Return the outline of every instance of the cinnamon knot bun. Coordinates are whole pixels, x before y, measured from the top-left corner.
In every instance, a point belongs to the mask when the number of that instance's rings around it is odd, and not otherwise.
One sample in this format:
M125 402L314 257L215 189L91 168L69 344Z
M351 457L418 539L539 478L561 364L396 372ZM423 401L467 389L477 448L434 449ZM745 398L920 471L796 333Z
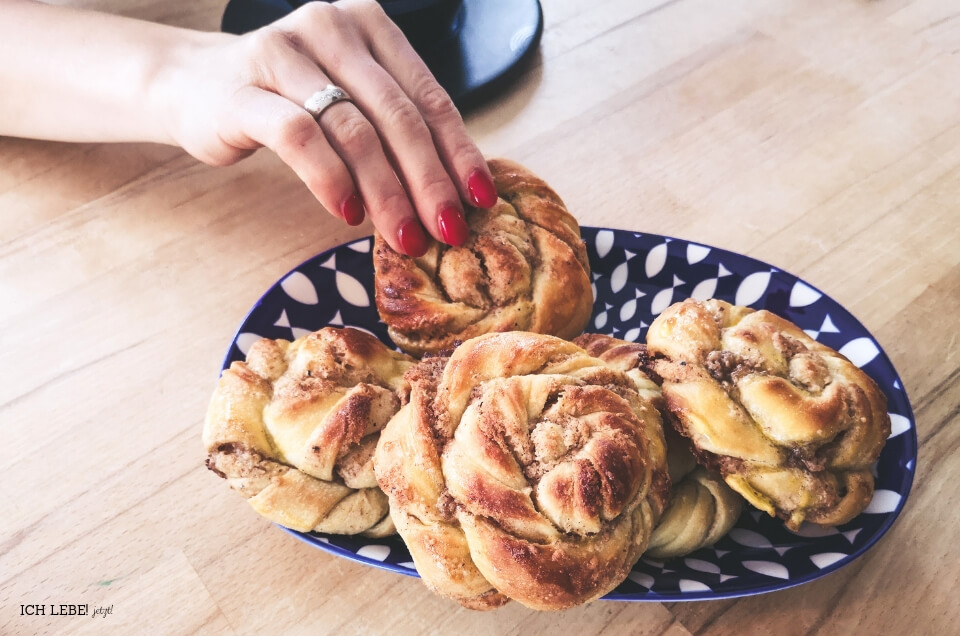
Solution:
M874 480L871 470L891 430L885 396L868 376L838 352L813 340L794 324L767 311L758 311L717 300L702 301L688 300L668 308L651 324L646 341L655 359L651 368L663 378L662 394L682 433L689 437L702 464L719 471L729 485L757 508L784 519L789 528L796 529L805 520L823 525L841 525L861 513L873 496Z
M243 495L257 512L278 524L300 531L383 536L395 533L386 498L377 485L372 463L379 432L400 407L400 397L407 387L402 375L415 361L386 347L374 337L355 329L326 328L293 341L261 339L251 346L245 362L235 362L223 372L208 409L203 438L208 455L207 466Z
M656 558L668 558L682 556L706 546L712 545L729 531L736 522L742 510L742 499L716 475L697 465L688 441L665 424L664 433L667 450L667 463L672 489L667 505L651 536L645 555ZM598 334L585 334L575 339L574 343L618 370L625 372L633 381L639 393L662 410L664 420L670 419L659 387L644 370L651 362L646 345L624 341L610 336Z
M411 384L410 400L383 430L374 461L379 483L389 497L392 516L425 584L437 592L473 609L490 609L513 599L534 609L562 609L596 599L620 584L640 556L661 513L669 488L659 411L638 395L631 380L571 343L551 336L513 332L484 335L461 344L449 358L428 358L406 375Z
M488 162L500 197L495 206L488 210L468 209L465 216L471 232L464 246L453 247L433 241L424 256L415 259L395 252L378 234L374 239L375 303L393 341L403 350L415 356L449 349L457 342L490 332L518 330L549 334L569 339L579 334L589 320L593 301L586 251L577 222L554 191L546 183L515 162L500 159Z

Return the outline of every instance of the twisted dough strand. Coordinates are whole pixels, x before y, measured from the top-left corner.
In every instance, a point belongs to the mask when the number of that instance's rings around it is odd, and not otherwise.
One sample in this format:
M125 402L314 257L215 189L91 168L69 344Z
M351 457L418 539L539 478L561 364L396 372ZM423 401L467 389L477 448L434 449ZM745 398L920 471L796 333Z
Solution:
M697 465L688 441L671 429L664 427L668 450L667 457L671 480L674 485L670 500L652 535L645 555L655 558L668 558L684 556L703 547L712 545L729 532L736 523L742 511L743 500L723 480L719 475Z
M655 558L668 558L682 556L716 542L732 528L742 510L742 499L718 476L697 465L688 442L668 426L664 426L668 469L673 487L669 501L652 534L645 554ZM644 371L651 361L646 345L629 342L601 334L585 334L575 339L575 343L614 368L627 374L635 384L637 391L658 408L665 420L671 419L659 387Z
M411 399L383 431L375 462L378 481L390 499L391 513L425 583L437 592L478 610L496 607L511 598L537 609L561 609L597 598L621 582L640 555L663 508L669 487L659 413L639 396L629 379L570 343L553 337L526 333L504 333L481 336L463 343L449 359L429 359L406 375L411 384Z
M574 338L588 321L593 302L589 276L589 263L577 223L553 190L544 182L518 164L505 160L491 160L489 164L501 199L489 210L468 209L467 220L472 232L466 244L457 248L433 242L425 255L415 260L394 252L380 236L375 238L374 257L377 306L393 340L404 350L415 355L449 349L454 343L493 331L522 330Z
M716 300L701 302L689 300L666 309L649 328L648 345L652 354L662 356L652 367L663 379L662 392L684 435L690 438L702 463L720 471L728 484L756 507L785 519L788 527L795 529L805 520L824 525L844 524L862 511L872 498L874 480L870 466L878 457L891 428L885 397L870 377L837 352L813 340L792 323L766 311L757 311Z
M258 513L277 523L296 530L382 536L395 532L385 495L378 488L371 462L380 431L400 407L400 395L407 387L401 376L414 361L390 350L373 337L357 330L326 328L294 341L263 339L252 345L245 362L235 362L222 375L207 412L204 434L208 468L227 479L232 488L244 496Z

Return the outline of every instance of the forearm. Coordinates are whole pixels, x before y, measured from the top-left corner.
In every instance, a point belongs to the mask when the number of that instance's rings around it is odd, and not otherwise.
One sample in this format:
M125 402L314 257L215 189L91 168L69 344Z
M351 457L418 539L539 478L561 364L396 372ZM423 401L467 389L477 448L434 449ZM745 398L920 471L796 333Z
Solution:
M369 217L394 250L418 257L428 249L424 226L435 239L460 246L469 236L462 201L486 208L499 200L486 160L471 140L452 101L379 3L369 0L308 3L273 24L243 36L187 30L120 17L46 5L27 0L0 0L0 135L83 142L148 141L175 144L208 165L229 165L266 146L292 167L325 208L353 225ZM341 86L351 96L319 114L306 110L305 101L331 83Z
M0 135L56 140L97 142L146 141L174 143L168 128L171 79L184 57L205 40L223 35L198 32L110 15L46 5L24 0L0 0Z

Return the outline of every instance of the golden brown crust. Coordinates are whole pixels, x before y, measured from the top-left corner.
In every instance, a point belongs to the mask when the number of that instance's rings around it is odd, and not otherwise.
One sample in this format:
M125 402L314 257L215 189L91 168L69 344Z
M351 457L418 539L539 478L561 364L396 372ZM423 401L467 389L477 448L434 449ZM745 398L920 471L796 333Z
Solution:
M649 372L649 353L645 344L626 341L607 335L588 333L576 338L572 341L593 356L599 358L612 367L627 374L633 381L637 391L646 399L652 401L662 412L664 405L662 395L659 387L656 381Z
M394 519L427 586L472 608L493 608L511 598L536 609L561 609L596 599L620 583L641 554L670 489L658 409L640 397L629 378L570 343L551 336L514 332L485 335L465 342L448 358L430 358L406 375L411 385L410 401L387 426L378 445L375 464L378 481L388 495Z
M728 532L736 522L742 508L742 499L715 473L699 468L688 441L668 426L664 425L664 436L670 481L673 486L668 503L654 530L645 554L655 558L666 558L682 556L714 543ZM617 370L625 372L634 382L639 393L659 408L663 419L669 421L671 417L661 394L659 387L648 371L651 361L646 345L624 341L610 336L598 334L583 334L573 342Z
M380 431L400 407L400 396L406 389L403 372L414 363L410 358L390 350L375 338L359 330L326 328L293 341L262 339L251 346L245 362L234 362L222 375L208 409L204 431L204 443L208 453L207 466L240 492L256 511L275 522L295 530L385 536L394 532L385 495L379 490L371 463Z
M702 302L688 300L666 309L650 326L647 341L651 354L661 357L652 366L663 379L663 395L683 434L691 439L702 462L721 471L727 483L758 508L785 519L789 528L796 528L805 520L830 526L849 521L868 505L874 488L869 466L877 459L891 428L884 395L869 377L840 354L810 338L794 324L767 311L757 311L716 300Z
M375 238L374 252L376 305L393 341L405 351L417 356L452 348L456 343L488 332L518 330L550 334L569 339L579 334L589 319L593 301L586 250L577 224L554 191L544 182L518 164L505 160L491 160L489 164L500 198L492 210L468 209L466 215L471 231L467 244L455 248L433 241L425 256L415 259L396 253L378 234Z

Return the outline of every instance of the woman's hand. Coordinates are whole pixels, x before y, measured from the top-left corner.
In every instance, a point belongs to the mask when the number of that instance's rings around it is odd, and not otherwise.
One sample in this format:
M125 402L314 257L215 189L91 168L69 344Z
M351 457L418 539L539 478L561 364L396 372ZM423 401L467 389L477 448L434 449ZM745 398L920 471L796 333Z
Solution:
M367 215L392 248L415 257L428 249L423 227L436 239L456 246L468 237L461 200L479 207L492 207L497 197L486 162L467 133L458 111L397 27L373 0L342 0L334 4L314 1L275 23L246 35L200 34L175 51L168 71L158 72L154 91L170 138L205 163L220 165L234 163L261 146L268 147L295 171L325 208L354 226ZM302 104L330 83L342 87L353 99L328 106L315 121Z

